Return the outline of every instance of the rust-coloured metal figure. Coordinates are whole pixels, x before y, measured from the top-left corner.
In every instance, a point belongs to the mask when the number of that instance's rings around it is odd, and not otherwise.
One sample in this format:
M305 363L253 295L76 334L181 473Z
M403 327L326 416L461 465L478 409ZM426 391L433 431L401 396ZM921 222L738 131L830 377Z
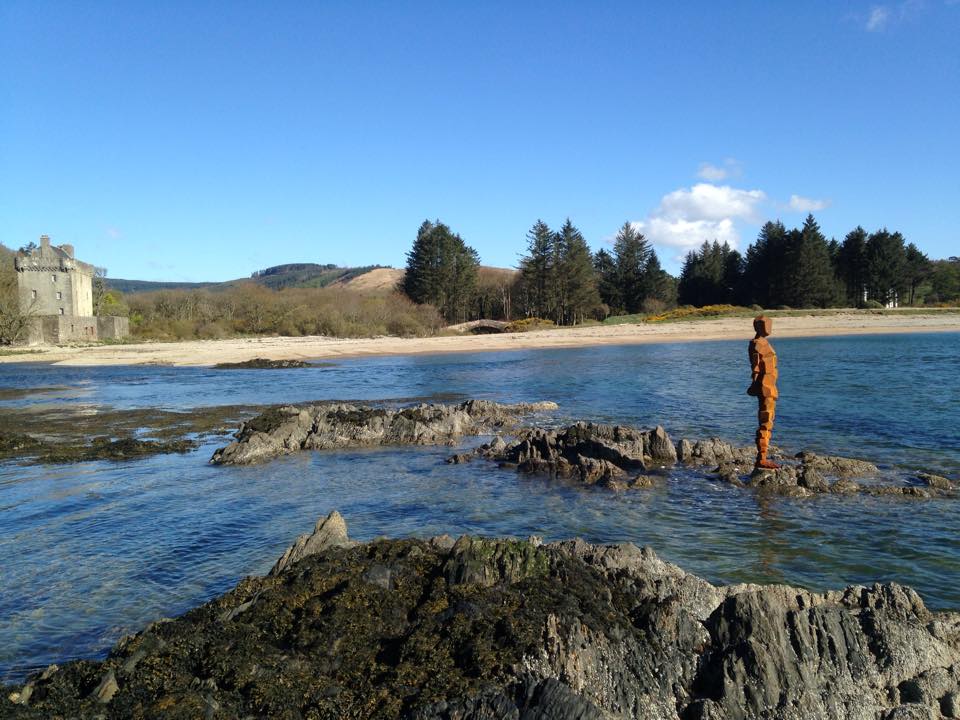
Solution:
M757 456L755 466L762 469L776 469L780 466L766 458L774 422L776 401L779 395L776 384L778 374L776 353L767 338L772 333L772 319L764 316L759 316L752 321L757 335L749 342L748 351L751 366L752 382L747 391L748 395L757 397L759 402L758 415L758 429L756 435Z

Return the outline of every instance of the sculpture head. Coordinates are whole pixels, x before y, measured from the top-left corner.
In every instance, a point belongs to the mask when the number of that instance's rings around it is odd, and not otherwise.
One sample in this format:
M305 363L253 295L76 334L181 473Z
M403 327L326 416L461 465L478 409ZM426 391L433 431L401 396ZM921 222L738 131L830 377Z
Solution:
M758 336L767 337L772 333L772 319L762 315L755 318L753 323L754 328Z

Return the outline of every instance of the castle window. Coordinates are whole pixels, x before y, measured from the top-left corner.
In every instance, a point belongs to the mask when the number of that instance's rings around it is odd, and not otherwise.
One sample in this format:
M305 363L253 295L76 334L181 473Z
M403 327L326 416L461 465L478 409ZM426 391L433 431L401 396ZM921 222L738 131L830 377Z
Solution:
M60 307L62 308L59 308L59 315L61 315L61 316L65 314L64 308Z
M56 294L56 298L57 300L61 300L62 298L62 293L61 291L57 291Z
M57 281L57 275L55 274L54 273L51 277L51 281L54 283L58 282Z
M37 292L36 290L32 290L31 293L31 299L36 300L37 298Z

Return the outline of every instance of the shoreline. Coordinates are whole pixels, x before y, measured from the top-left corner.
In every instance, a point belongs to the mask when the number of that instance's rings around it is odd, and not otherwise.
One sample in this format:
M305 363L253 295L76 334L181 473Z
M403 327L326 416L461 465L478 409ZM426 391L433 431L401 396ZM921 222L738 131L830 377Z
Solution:
M243 338L73 347L29 348L42 351L0 356L0 364L23 363L44 363L72 366L150 365L194 367L210 366L222 362L242 362L257 358L311 360L332 360L365 357L444 354L534 349L554 349L614 345L628 345L735 340L747 342L753 335L749 317L724 317L655 324L595 325L516 333L405 338L390 336L371 338L333 338L324 336ZM960 313L873 314L869 311L846 311L826 315L774 316L773 339L786 338L960 332Z

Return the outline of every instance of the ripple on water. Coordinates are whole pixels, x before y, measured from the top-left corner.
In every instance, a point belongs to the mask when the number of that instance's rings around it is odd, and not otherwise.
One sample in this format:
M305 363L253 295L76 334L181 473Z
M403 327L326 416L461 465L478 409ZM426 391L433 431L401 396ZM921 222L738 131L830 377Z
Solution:
M953 501L904 501L891 498L831 497L759 501L754 496L685 470L651 491L617 493L515 474L484 463L444 465L449 447L297 454L254 468L211 467L205 463L215 446L209 443L194 452L117 464L101 462L45 467L0 464L0 553L5 559L0 596L0 680L18 679L31 669L68 658L100 656L116 639L158 618L176 615L232 587L243 575L265 572L293 538L335 507L345 515L353 538L470 533L558 539L579 536L594 542L628 541L654 547L662 557L715 582L786 582L815 589L890 580L914 586L932 608L960 608L960 525ZM581 418L646 425L659 421L676 437L717 435L745 444L752 437L756 406L742 393L746 363L742 343L703 343L407 358L372 358L294 373L264 371L253 384L248 372L195 369L1 367L0 386L58 387L59 402L128 407L162 406L181 410L202 405L283 402L325 398L487 397L508 401L554 399L562 405L552 422ZM960 335L775 341L784 371L775 440L784 446L871 457L905 469L931 468L948 474L960 472Z

